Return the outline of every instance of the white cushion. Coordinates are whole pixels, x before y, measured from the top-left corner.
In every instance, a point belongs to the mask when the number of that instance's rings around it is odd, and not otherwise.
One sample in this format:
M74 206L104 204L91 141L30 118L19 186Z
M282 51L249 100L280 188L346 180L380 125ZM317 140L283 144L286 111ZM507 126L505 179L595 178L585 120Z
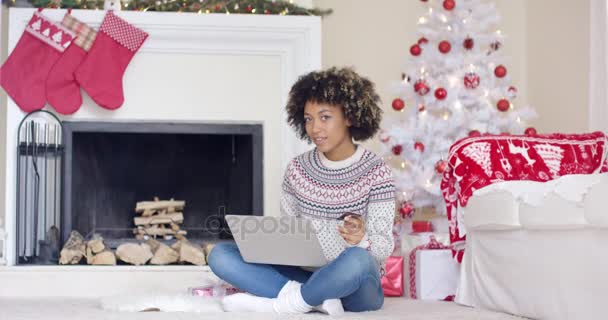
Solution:
M475 191L473 195L469 200L466 207L462 208L466 228L470 230L501 230L520 229L566 229L586 227L608 227L608 211L606 205L608 198L608 173L584 175L569 175L547 182L521 181L508 181L496 183Z

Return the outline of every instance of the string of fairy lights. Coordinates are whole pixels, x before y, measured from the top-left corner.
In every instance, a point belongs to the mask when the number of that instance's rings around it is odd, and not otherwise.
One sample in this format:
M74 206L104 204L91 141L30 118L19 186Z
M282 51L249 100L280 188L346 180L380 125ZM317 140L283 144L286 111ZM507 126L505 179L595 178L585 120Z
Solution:
M297 5L291 0L115 0L121 2L121 6L122 10L138 11L160 11L183 12L192 12L202 14L220 13L223 14L256 14L279 15L305 15L324 16L331 13L332 9L309 9ZM104 9L104 0L30 0L32 6L38 8L62 8L85 9L99 10ZM2 0L9 6L14 6L17 0Z

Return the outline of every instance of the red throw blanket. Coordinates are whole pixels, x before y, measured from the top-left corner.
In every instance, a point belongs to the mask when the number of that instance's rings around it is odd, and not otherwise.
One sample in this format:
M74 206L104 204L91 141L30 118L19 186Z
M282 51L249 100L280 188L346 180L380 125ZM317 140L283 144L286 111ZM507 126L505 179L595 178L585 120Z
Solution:
M442 192L446 203L450 234L454 257L461 263L464 252L464 242L466 238L466 231L459 224L459 207L464 207L474 191L496 182L516 180L546 181L555 179L563 175L576 174L585 174L608 171L608 162L606 156L608 140L602 132L595 133L570 135L560 134L529 136L515 136L509 135L470 137L459 140L451 146L447 160L449 165L444 173L441 185Z

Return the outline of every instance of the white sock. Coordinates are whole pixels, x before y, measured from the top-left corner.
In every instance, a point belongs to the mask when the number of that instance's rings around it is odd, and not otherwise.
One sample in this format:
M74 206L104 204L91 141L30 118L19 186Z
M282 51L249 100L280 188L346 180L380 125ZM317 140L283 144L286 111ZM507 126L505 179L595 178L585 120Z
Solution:
M344 310L342 305L341 300L336 298L337 299L330 299L324 300L322 304L318 306L317 305L314 309L323 313L325 313L331 316L340 316L344 314Z
M304 300L301 294L301 284L295 281L288 281L281 290L278 295L276 299L274 299L273 307L276 313L285 314L293 314L306 313L312 310L314 308L307 304Z
M231 312L245 311L252 312L275 312L273 306L273 302L275 299L260 297L246 293L236 293L231 295L223 297L222 304L224 311Z

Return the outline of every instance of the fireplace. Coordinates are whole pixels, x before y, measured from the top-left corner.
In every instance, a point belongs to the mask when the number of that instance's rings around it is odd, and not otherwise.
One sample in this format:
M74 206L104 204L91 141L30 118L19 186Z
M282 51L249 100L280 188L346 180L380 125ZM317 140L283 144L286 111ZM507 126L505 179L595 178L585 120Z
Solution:
M135 240L133 232L136 202L150 201L155 198L185 200L181 230L187 231L187 238L193 242L207 242L231 237L221 222L224 214L263 215L263 129L261 124L131 122L106 122L64 121L65 143L64 191L61 231L62 243L67 240L72 230L76 230L87 238L95 233L100 234L111 248L116 248L119 244Z

